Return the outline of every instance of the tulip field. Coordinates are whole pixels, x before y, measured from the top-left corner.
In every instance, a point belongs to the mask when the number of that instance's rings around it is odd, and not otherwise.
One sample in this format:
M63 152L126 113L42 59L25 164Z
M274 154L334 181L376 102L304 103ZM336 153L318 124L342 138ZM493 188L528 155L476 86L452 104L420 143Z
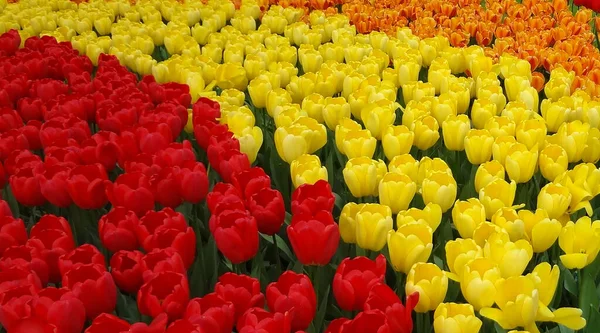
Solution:
M600 333L600 1L591 0L0 0L0 333Z

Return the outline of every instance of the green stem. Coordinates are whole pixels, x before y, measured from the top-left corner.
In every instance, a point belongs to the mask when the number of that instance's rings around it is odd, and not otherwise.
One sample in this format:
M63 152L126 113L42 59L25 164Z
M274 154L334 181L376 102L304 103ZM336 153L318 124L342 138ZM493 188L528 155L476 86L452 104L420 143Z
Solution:
M396 288L396 293L400 298L401 299L403 298L405 291L405 275L401 272L397 272L396 277L396 285L395 290Z
M276 262L277 270L277 276L281 275L282 270L281 265L280 255L278 246L277 242L277 238L276 235L273 235L273 241L275 249Z

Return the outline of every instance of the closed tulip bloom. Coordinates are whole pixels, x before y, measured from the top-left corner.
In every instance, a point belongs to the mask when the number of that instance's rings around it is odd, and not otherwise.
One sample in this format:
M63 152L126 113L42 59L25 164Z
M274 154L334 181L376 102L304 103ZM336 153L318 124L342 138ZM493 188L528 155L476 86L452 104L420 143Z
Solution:
M387 168L384 162L380 160L376 161L366 157L357 157L349 160L344 168L343 173L344 179L352 195L357 198L367 196L378 195L378 187L379 183L387 171Z
M535 213L527 210L521 210L518 212L520 217L524 224L527 237L532 245L534 253L541 253L546 251L555 243L558 238L562 228L562 224L556 219L549 218L549 217L546 211L538 208Z
M413 132L414 134L414 145L421 150L426 150L432 147L438 140L440 136L439 131L439 125L437 121L434 117L430 116L426 116L422 118L415 121Z
M470 121L467 115L462 114L457 116L453 115L448 116L442 123L442 131L444 143L447 149L454 151L461 151L465 150L465 138L471 127Z
M533 249L531 245L528 241L522 239L515 242L511 242L508 235L499 233L491 234L484 248L484 256L492 260L497 263L503 278L518 276L522 274L533 257Z
M306 154L300 156L290 164L290 173L292 178L292 182L296 188L304 184L313 184L320 180L324 180L327 181L328 177L328 173L326 167L322 166L318 156Z
M386 155L387 159L391 161L396 156L409 153L413 143L414 139L414 133L410 131L408 127L403 125L399 125L395 126L390 126L383 132L382 143L385 156Z
M340 215L339 220L339 224L340 234L342 239L345 243L352 244L356 244L356 221L358 212L367 204L359 204L352 202L348 202L343 208Z
M472 238L474 231L479 224L483 223L486 219L485 208L477 198L470 198L465 201L458 200L454 205L452 212L452 217L453 223L462 238Z
M407 209L409 210L399 212L397 216L397 225L399 226L415 222L426 225L430 226L434 232L439 226L441 222L442 216L442 211L440 206L434 203L428 203L423 209L413 208Z
M485 208L486 218L489 219L500 209L504 207L512 207L516 193L516 184L513 180L509 183L502 179L497 179L484 186L479 192L479 199Z
M451 273L455 274L458 277L462 276L466 264L475 259L483 257L483 249L472 239L465 239L457 238L459 239L448 241L445 246L446 261Z
M308 153L313 153L322 148L327 142L327 130L325 126L317 122L316 120L309 117L303 117L305 116L299 118L294 121L293 126L298 126L302 128L310 144Z
M441 303L442 303L446 295L448 287L448 278L444 272L436 265L432 263L415 263L407 275L406 285L405 288L406 294L411 294L415 292L419 292L419 301L414 310L419 313L423 313L434 310Z
M498 113L506 107L507 103L506 96L505 96L501 87L497 85L487 85L478 89L477 94L477 99L487 99L496 104L496 112Z
M189 298L189 291L188 280L185 275L179 273L168 271L159 273L144 284L137 293L137 301L141 314L154 317L166 312L170 321L180 318L184 314Z
M392 229L393 223L391 210L388 206L377 204L367 204L356 214L356 234L358 247L374 251L380 251L385 246L387 233Z
M518 183L523 183L527 182L532 178L537 166L538 156L538 150L536 145L532 150L528 150L524 144L516 143L508 150L505 163L506 167L506 171L510 179Z
M488 130L490 134L494 137L494 139L500 136L515 136L515 130L516 126L515 121L506 116L495 116L487 120L485 124L484 129Z
M514 242L518 240L523 239L528 240L527 236L525 232L525 226L523 220L516 210L512 208L503 208L498 210L491 219L492 223L499 226L507 232L510 238L510 240Z
M278 154L282 159L288 163L290 163L302 155L309 153L310 143L305 136L305 131L303 127L291 125L293 126L280 127L276 129L274 136L275 143Z
M265 108L267 103L266 98L268 92L272 90L272 86L270 81L266 77L260 76L251 81L248 87L248 92L253 103L255 107L260 108Z
M440 65L436 65L434 60L434 65L433 63L429 68L427 77L427 81L432 83L435 88L436 95L440 94L440 90L442 85L451 77L451 70L447 67L447 63ZM437 58L438 60L443 58Z
M321 95L317 93L312 93L304 98L302 101L301 108L304 111L308 114L308 116L316 120L320 123L322 123L325 121L323 117L324 116L325 98ZM290 101L291 103L291 96Z
M344 143L346 139L346 135L351 131L357 131L362 130L362 126L358 123L350 118L342 118L338 124L335 129L335 140L336 146L339 152L344 152Z
M572 112L570 105L570 98L564 97L557 102L553 102L549 99L544 99L541 103L540 108L540 112L545 122L549 132L557 132L562 124L566 122Z
M387 172L379 184L379 202L383 205L389 206L394 214L407 209L415 194L417 189L416 183L407 175L394 172Z
M362 129L360 130L351 130L346 133L341 152L345 154L349 159L360 157L365 157L372 158L374 153L376 149L377 140L372 136L370 131L366 129Z
M471 304L441 303L436 309L434 313L434 320L433 325L436 333L463 333L479 332L483 322L477 317L475 315L473 306Z
M243 66L246 71L248 80L252 80L258 76L261 72L267 69L267 65L262 58L256 54L248 54L245 59Z
M390 171L408 175L414 182L417 182L419 178L418 176L419 170L419 161L415 160L413 156L408 153L405 154L397 155L390 161L388 166Z
M283 105L276 109L274 118L275 126L276 128L283 127L288 127L292 125L295 121L302 117L306 117L308 116L305 112L301 110L300 105L296 104L290 104L288 105Z
M466 300L477 310L493 305L496 294L496 289L495 285L497 281L501 279L501 272L497 265L491 260L487 258L477 258L465 264L460 280L460 285L462 293Z
M76 297L82 301L86 311L87 320L91 320L102 313L111 313L115 308L116 304L117 292L115 284L110 274L103 267L101 268L94 264L85 264L72 269L62 276L62 286L70 289Z
M339 243L340 233L338 226L335 222L330 212L326 211L320 211L315 214L305 213L295 214L290 224L287 229L287 233L291 243L293 250L299 261L306 265L316 265L320 266L327 265L336 251Z
M506 136L504 135L496 137L496 138L492 147L493 156L493 160L499 162L503 167L505 164L505 162L508 151L513 144L518 143L514 136Z
M306 49L298 48L298 59L303 69L307 73L311 72L316 73L320 68L323 63L323 56L316 50L312 48Z
M218 65L215 75L216 85L223 89L227 89L234 88L242 91L246 89L248 84L248 80L245 69L238 63L227 63Z
M569 161L568 156L566 152L561 146L553 144L549 144L540 151L539 158L539 167L542 174L548 181L554 181L558 176L562 174L567 170Z
M560 144L565 150L567 154L569 163L577 162L581 160L587 141L590 128L589 124L583 123L578 120L572 122L566 123L560 126L557 134L559 139Z
M486 162L480 165L477 170L475 176L475 180L474 184L475 186L475 190L478 192L487 185L493 181L497 179L505 180L505 170L501 163L495 160L491 160L493 161Z
M600 249L600 221L592 221L589 217L585 216L580 218L574 223L570 221L564 226L559 237L559 245L564 254L560 256L561 261L566 268L571 269L581 269L592 263L597 256Z
M404 87L406 84L418 81L421 68L421 66L418 62L414 61L406 61L404 62L399 62L394 64L394 68L397 70L398 74L399 83L400 87Z
M438 204L444 213L451 208L457 196L457 184L454 178L450 175L446 173L435 173L424 179L422 185L422 193L424 204L433 203Z
M593 127L588 134L588 139L582 154L582 161L588 163L596 163L600 158L600 129Z
M493 136L486 130L480 130L470 129L465 138L465 149L468 159L471 164L481 164L490 160L492 155L492 146L494 142Z
M432 241L433 231L428 225L413 222L399 226L397 230L389 230L387 237L387 243L389 251L391 264L395 271L401 272L407 274L415 263L420 262L426 262L431 254L433 247Z
M484 129L486 123L490 119L498 114L497 107L495 103L488 99L481 99L475 99L475 100L471 109L471 117L473 124L474 128L479 129Z
M315 292L312 284L308 276L290 271L286 271L279 277L277 281L269 284L266 289L266 297L269 308L272 312L284 313L289 311L292 315L291 327L295 331L302 330L308 328L316 313L317 302Z
M572 195L568 188L560 184L549 183L541 189L537 197L537 207L546 211L550 219L560 219L567 211L571 202Z
M361 112L361 119L365 125L365 126L377 140L381 139L386 129L394 123L396 117L394 104L385 100L381 100L376 103L367 105Z
M542 118L535 118L533 119L529 119L522 122L517 125L516 133L516 137L517 141L526 145L528 149L532 149L535 145L541 149L543 147L546 137L547 133L547 129L545 123Z
M260 127L256 126L246 128L240 133L234 135L240 143L240 151L245 154L248 158L250 163L254 163L261 147L263 142L263 133Z
M209 226L213 235L219 251L234 264L238 264L249 260L255 256L258 250L258 228L256 219L247 211L235 210L226 210L216 215L212 215L216 219L210 221Z
M413 100L417 102L426 97L431 96L435 96L435 88L433 84L428 82L426 83L419 81L417 82L411 82L405 84L402 90L405 103L408 103Z

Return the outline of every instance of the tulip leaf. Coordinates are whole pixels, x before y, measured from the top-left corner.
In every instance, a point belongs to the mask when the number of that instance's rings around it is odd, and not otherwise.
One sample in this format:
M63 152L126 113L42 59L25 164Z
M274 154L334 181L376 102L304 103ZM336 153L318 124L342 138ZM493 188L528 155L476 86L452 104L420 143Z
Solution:
M589 333L595 333L600 332L600 313L596 307L590 306L590 316L587 322L585 327L584 332Z
M589 320L592 307L593 309L597 308L600 303L598 297L596 293L596 288L594 279L588 274L582 274L581 278L583 279L581 283L581 289L579 292L579 307L583 312L583 317L587 320Z
M446 302L456 302L458 296L460 291L460 284L457 282L453 281L449 279L448 284L448 288L445 299Z
M136 300L130 296L124 294L119 291L118 290L118 294L116 308L116 312L118 316L126 320L130 323L134 323L140 321L140 314L137 305Z
M560 330L561 329L558 326L551 329L547 329L544 333L561 333Z
M251 276L255 278L261 283L262 281L261 276L262 278L264 263L264 256L265 252L269 249L265 246L261 251L258 251L257 255L253 258L252 265Z
M589 265L584 268L584 271L583 269L584 274L589 274L594 281L597 277L600 270L600 256L597 256L593 262Z
M505 333L508 331L504 329L497 323L494 323L495 331L497 333Z
M211 258L208 260L206 260L205 272L205 276L211 278L207 282L210 290L214 285L217 281L217 277L219 276L219 256L215 241L213 237L210 237L207 244L204 249L205 255L204 253L204 258Z
M288 261L295 261L291 251L287 244L279 235L275 235L275 236L277 240L277 245L280 251L284 253L287 258ZM272 237L265 235L261 233L261 237L271 244L272 245L273 245L273 241Z
M13 216L17 218L21 218L20 217L19 205L14 196L10 187L11 186L6 186L4 192L4 197L8 204L11 210Z
M568 269L564 268L561 275L564 276L564 287L571 295L576 296L578 295L577 291L578 287L576 282L572 274Z
M313 320L314 325L316 329L316 332L323 332L324 330L323 324L324 322L325 315L327 311L327 307L330 289L332 287L328 283L325 293L321 294L321 302L318 306L315 318ZM325 268L319 267L317 268L321 269Z
M559 325L558 328L560 333L573 333L574 331L569 328L565 327L566 326Z

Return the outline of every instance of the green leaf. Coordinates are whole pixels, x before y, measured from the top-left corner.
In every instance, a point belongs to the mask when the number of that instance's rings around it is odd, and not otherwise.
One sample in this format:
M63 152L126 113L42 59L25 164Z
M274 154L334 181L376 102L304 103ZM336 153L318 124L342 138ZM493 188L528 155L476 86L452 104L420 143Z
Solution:
M287 257L288 262L289 261L295 261L295 257L293 256L291 251L287 244L280 236L276 234L275 236L277 240L277 244L280 251L284 253ZM271 236L268 236L261 233L261 237L266 240L269 244L273 245L273 240Z
M115 309L118 316L126 320L130 323L134 323L140 321L140 314L138 310L137 304L135 299L118 291L116 309Z
M598 297L596 293L596 288L594 279L588 274L582 274L582 287L579 293L579 307L583 312L583 317L587 320L589 320L592 307L593 309L597 308L600 303Z
M268 248L269 247L264 247L262 250L257 253L252 262L252 267L251 276L255 278L260 282L261 280L264 262L264 255Z
M584 268L583 271L584 275L589 274L594 281L598 276L598 274L600 271L600 256L597 256L593 262L589 265Z
M460 291L460 284L457 282L450 280L449 279L449 283L447 292L445 300L447 302L456 302L458 295Z
M560 333L574 333L574 331L564 326L560 325L558 326Z
M587 320L586 326L584 330L584 332L589 333L595 333L600 332L600 312L596 309L598 308L590 307L590 316L588 322Z
M323 332L324 330L323 324L326 312L327 312L327 307L331 285L329 284L328 283L325 293L323 294L321 303L319 304L315 318L314 317L313 322L317 332ZM318 268L321 269L321 267Z
M494 323L494 325L496 333L506 333L507 331L501 327L498 323Z
M207 277L211 277L207 282L208 288L210 288L206 290L211 290L216 282L219 275L219 256L215 241L213 237L210 237L208 242L204 250L204 258L206 258L206 267ZM211 271L213 275L209 275Z
M576 296L578 295L578 287L576 282L572 274L569 270L565 268L560 275L564 276L564 287L571 295Z

